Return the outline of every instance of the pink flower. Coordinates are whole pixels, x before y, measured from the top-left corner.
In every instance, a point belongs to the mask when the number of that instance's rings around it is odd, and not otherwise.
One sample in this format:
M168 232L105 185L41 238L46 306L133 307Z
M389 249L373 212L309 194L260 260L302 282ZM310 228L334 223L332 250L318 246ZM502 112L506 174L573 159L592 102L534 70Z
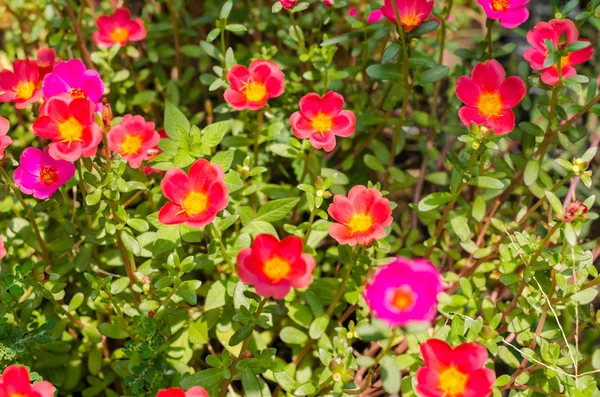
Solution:
M43 152L33 147L28 147L20 157L20 165L15 171L13 177L17 186L19 186L21 191L26 194L31 194L38 199L46 199L52 196L60 186L64 184L72 178L76 169L74 165L70 162L62 160L55 160L49 155L48 150Z
M125 8L118 8L112 17L104 15L99 17L96 21L97 26L99 30L92 35L93 39L98 46L110 47L116 44L123 46L130 41L142 41L146 36L146 30L143 20L140 18L131 19L130 11Z
M297 1L298 0L279 0L279 1L283 7L287 9L291 9L296 5Z
M261 109L266 103L268 99L280 96L284 91L284 74L275 63L261 59L252 61L248 68L241 65L236 65L227 73L227 79L232 87L225 90L224 97L233 109L238 110L242 110L246 109L255 110Z
M437 296L442 290L441 278L438 269L431 263L424 259L410 259L399 257L390 264L379 267L372 279L366 286L364 290L364 297L374 316L392 326L401 326L415 321L428 322L434 320L437 310Z
M310 255L302 252L303 248L302 240L295 236L290 236L281 240L269 234L260 234L254 240L251 248L245 248L240 251L237 258L238 265L237 269L240 279L245 283L254 286L258 294L264 297L272 297L276 299L282 299L288 294L292 287L299 289L308 287L312 283L315 264L314 258Z
M527 20L529 16L529 12L525 6L529 0L477 0L479 4L483 7L488 18L498 20L503 27L511 29L518 26Z
M170 201L160 210L158 218L161 223L166 225L186 223L193 228L201 228L212 222L216 217L217 213L226 208L228 204L229 193L228 188L224 181L224 173L221 167L204 159L198 159L191 167L188 175L181 169L175 168L168 170L161 184L162 192Z
M376 23L380 21L384 18L385 18L381 10L382 9L376 9L378 10L371 11L368 17L367 22L370 23Z
M29 372L24 366L12 365L5 369L0 379L0 396L5 397L54 397L54 387L51 382L45 381L38 382L32 385L29 378Z
M107 135L108 142L110 150L119 154L127 161L132 168L139 168L143 160L149 160L152 154L148 151L156 146L160 139L160 135L155 131L153 122L145 122L142 116L133 116L129 114L123 117L119 124L113 127Z
M184 392L181 388L175 388L163 389L159 390L155 397L209 397L209 396L205 389L199 386L195 386Z
M555 85L559 83L558 69L556 65L545 67L544 63L548 54L545 44L545 40L549 40L559 50L563 50L567 45L577 41L582 42L588 41L584 39L578 40L579 34L576 26L571 20L565 19L554 19L547 23L543 22L538 23L527 35L527 41L535 48L527 49L524 53L524 58L529 61L530 65L533 70L541 70L541 80L546 84L551 85ZM583 63L590 59L594 52L593 47L590 45L585 48L571 52L566 56L562 57L560 61L562 78L568 78L578 74L573 66Z
M56 54L55 50L51 48L42 47L38 49L37 58L37 64L39 71L39 80L43 82L43 79L47 74L51 72L56 63Z
M444 341L437 339L430 339L420 345L421 352L426 365L418 369L416 376L418 383L415 389L420 397L487 397L491 395L491 389L496 379L494 371L484 367L489 355L483 346L473 343L463 343L453 349Z
M335 5L335 1L333 0L322 0L324 1L324 5L327 7L334 7Z
M150 156L148 159L149 162L153 160L155 158L162 152L160 148L159 149L158 144L149 150ZM153 168L149 166L144 167L144 171L146 175L150 175L152 173L164 174L167 171ZM164 129L161 129L157 131L161 139L168 139L168 137Z
M458 114L464 125L469 126L473 123L480 125L484 125L488 128L493 129L495 134L499 135L508 133L514 130L515 122L515 117L511 108L515 106L522 100L526 93L525 83L518 77L514 76L506 78L504 69L495 59L475 65L471 77L465 76L460 77L457 82L456 92L457 98L467 105L460 108Z
M2 236L0 236L0 259L4 258L5 257L7 252L5 247L4 244L4 240Z
M356 16L358 12L356 8L355 9L354 7L350 9L348 13L348 16L353 17L355 17Z
M405 31L410 32L424 22L429 17L432 12L434 4L434 0L384 0L384 4L380 9L381 15L395 24L396 22L396 15L392 1L395 1L401 24ZM379 21L381 19L377 13L371 13L368 19L370 23Z
M53 141L49 146L49 154L56 160L76 161L81 157L90 157L96 154L98 144L102 139L101 131L94 119L95 104L89 100L81 98L74 99L69 103L67 99L58 96L48 99L40 109L41 116L36 119L33 125L33 131L35 135L47 138Z
M329 234L340 244L346 244L353 246L357 244L362 245L369 245L372 241L382 239L386 233L384 228L388 226L393 222L392 213L389 200L383 197L381 193L376 189L359 185L353 187L349 192L347 197L342 194L334 195L333 202L328 208L329 215L340 223L334 223L329 226Z
M13 72L6 70L0 71L0 102L14 102L17 109L22 109L26 108L32 103L39 102L42 96L42 92L37 87L39 79L39 70L37 64L29 59L23 60L15 60L13 63Z
M69 94L72 99L81 98L90 100L98 105L104 93L104 85L98 72L94 70L88 70L83 62L78 59L71 59L67 61L62 61L56 64L51 72L44 79L42 85L43 94L46 99L65 93Z
M0 160L4 158L5 153L5 149L12 143L12 139L7 134L10 128L10 121L0 115Z
M300 111L292 114L290 118L293 134L298 138L302 139L309 138L312 145L318 149L322 148L329 153L335 148L336 140L335 136L348 137L354 133L356 118L353 112L348 110L342 110L344 103L343 95L330 91L322 97L315 93L311 93L303 97L299 103Z

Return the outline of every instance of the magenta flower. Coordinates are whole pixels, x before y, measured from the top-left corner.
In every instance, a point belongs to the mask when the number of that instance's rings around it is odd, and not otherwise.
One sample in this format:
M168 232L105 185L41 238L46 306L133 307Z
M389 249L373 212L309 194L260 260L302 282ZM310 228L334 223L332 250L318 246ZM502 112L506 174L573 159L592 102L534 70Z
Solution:
M7 252L5 247L4 244L4 240L2 236L0 236L0 259L4 258L5 257Z
M279 1L284 8L288 9L292 9L296 4L298 0L279 0Z
M4 158L5 153L5 149L12 143L12 139L7 135L10 127L10 122L4 117L0 116L0 160Z
M488 18L498 20L503 27L511 29L517 27L527 20L529 16L529 12L526 7L525 7L529 0L477 0L479 4L483 7Z
M411 322L420 321L431 322L437 313L437 296L442 290L440 274L437 268L431 263L424 259L412 259L398 257L395 261L378 269L373 278L366 286L364 290L364 297L373 315L391 326L405 325Z
M129 42L134 41L142 41L146 36L146 31L144 23L141 18L135 18L131 19L130 11L126 8L117 8L113 16L103 15L98 18L96 22L98 29L91 37L99 47L111 47L116 44L123 46Z
M49 155L48 150L43 151L29 146L20 157L20 166L15 170L14 175L15 184L20 187L21 192L27 194L31 194L38 199L46 199L52 196L60 186L64 184L72 178L76 169L72 163L62 160L55 160Z
M54 67L51 73L46 75L42 83L42 90L45 98L48 99L59 94L66 93L70 95L72 99L78 98L82 98L90 100L98 104L104 93L104 85L98 72L94 70L88 70L83 62L78 59L69 59L71 60L58 62Z

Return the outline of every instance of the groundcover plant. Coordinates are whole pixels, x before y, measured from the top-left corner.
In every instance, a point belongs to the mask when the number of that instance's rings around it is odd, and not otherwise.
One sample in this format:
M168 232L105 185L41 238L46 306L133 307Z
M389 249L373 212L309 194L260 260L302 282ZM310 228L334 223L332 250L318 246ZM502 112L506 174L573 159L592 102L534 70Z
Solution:
M0 0L0 397L103 396L193 397L346 396L470 397L539 396L599 397L600 354L598 181L600 130L599 58L600 0L153 0Z

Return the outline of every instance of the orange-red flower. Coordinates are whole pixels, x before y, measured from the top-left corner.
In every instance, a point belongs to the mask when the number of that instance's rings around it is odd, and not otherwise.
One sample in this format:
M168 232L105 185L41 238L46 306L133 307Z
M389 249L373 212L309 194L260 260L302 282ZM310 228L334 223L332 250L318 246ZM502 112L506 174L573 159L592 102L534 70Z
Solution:
M139 115L133 116L129 114L123 117L119 124L113 127L107 135L108 142L110 150L119 154L127 161L132 168L139 168L143 160L148 160L152 154L148 151L156 146L160 140L160 136L154 128L155 124L152 122L147 122Z
M192 165L188 174L177 168L169 169L161 183L163 193L170 201L159 211L158 220L165 225L187 223L190 227L199 228L206 226L214 220L218 212L226 208L228 203L228 188L224 181L224 173L221 167L204 159L199 159Z
M130 11L126 8L118 8L112 17L105 15L99 17L96 22L97 26L99 30L93 34L92 38L98 46L110 47L116 44L123 46L130 41L142 41L146 36L146 31L144 23L141 18L137 18L131 19Z
M254 240L251 248L242 249L237 256L238 268L238 275L242 281L255 287L257 293L264 297L272 297L276 299L283 299L289 292L291 288L307 288L313 280L313 271L315 267L315 262L313 257L302 252L303 248L302 240L295 236L290 236L280 240L269 234L260 234Z
M225 90L224 97L233 109L238 110L250 109L251 110L257 110L261 108L266 104L268 99L280 96L284 91L284 74L274 62L259 59L251 62L248 68L241 65L236 65L227 73L227 79L232 87Z
M444 341L437 339L430 339L420 345L420 347L425 365L417 371L416 376L418 383L415 389L420 397L488 397L491 393L491 388L495 380L494 371L484 367L488 357L487 351L483 346L472 343L464 343L453 349Z
M385 199L377 189L360 185L352 188L349 192L347 197L341 194L334 196L333 203L328 207L328 214L340 223L333 223L329 228L329 234L341 244L346 244L353 246L357 244L364 245L369 245L372 241L384 238L386 233L384 228L390 225L393 220L391 213L392 213L389 200Z
M14 102L17 109L23 109L27 107L32 103L40 101L42 97L42 91L38 88L39 76L39 70L37 65L34 61L26 60L15 60L13 63L13 71L3 70L0 74L0 102Z
M24 366L12 365L5 369L0 377L0 397L54 397L54 387L50 382L46 381L38 382L32 385L29 376L29 372Z

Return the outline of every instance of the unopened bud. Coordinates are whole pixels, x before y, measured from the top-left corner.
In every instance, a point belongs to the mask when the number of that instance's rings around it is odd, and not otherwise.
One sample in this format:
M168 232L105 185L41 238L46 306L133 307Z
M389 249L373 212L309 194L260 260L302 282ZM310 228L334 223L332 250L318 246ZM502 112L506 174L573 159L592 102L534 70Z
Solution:
M113 117L112 110L107 98L102 98L102 113L101 111L103 125L106 127L110 127Z

